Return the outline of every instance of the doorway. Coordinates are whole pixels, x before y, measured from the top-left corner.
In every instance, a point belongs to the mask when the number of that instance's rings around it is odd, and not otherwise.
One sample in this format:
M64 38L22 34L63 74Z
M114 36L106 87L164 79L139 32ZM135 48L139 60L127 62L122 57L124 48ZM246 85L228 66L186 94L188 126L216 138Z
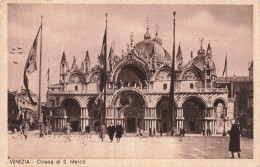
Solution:
M189 124L190 128L190 131L193 132L195 131L195 122L194 121L190 121L190 126Z
M71 121L71 125L72 131L73 131L76 132L74 131L79 131L79 121Z
M127 118L127 132L130 133L135 133L136 129L136 119L134 118Z

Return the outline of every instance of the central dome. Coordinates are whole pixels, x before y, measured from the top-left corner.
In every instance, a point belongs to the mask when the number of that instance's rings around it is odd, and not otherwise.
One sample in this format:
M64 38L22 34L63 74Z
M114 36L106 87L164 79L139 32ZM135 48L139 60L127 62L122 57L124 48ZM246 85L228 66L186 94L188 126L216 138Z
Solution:
M147 27L147 31L144 36L144 40L136 44L136 49L140 54L140 58L147 62L152 63L154 62L157 66L155 67L158 67L162 65L165 61L169 66L171 58L171 57L167 50L166 50L160 45L162 45L162 41L157 35L158 35L156 32L156 37L152 40L149 32L149 30Z

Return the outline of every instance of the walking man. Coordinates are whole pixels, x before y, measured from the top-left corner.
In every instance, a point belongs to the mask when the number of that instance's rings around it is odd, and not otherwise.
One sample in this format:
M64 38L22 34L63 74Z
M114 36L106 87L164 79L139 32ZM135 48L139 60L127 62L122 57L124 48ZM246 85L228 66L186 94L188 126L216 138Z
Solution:
M152 137L152 130L150 126L149 129L149 137Z
M24 127L23 133L25 137L26 140L28 135L29 130L29 126L26 120Z
M154 126L153 131L153 136L157 135L156 134L156 131Z
M45 126L42 122L40 125L40 138L44 136L43 135L45 130Z
M241 153L240 144L240 130L239 132L238 128L236 124L233 124L231 130L229 132L230 139L229 146L229 151L230 151L232 155L231 159L234 159L234 153L237 152L238 156L239 159L240 157L240 151Z
M117 121L116 130L116 134L117 142L120 142L120 140L122 136L123 132L123 128L121 124L118 122Z
M114 135L115 131L115 127L112 122L108 127L107 130L111 143L113 142Z
M71 140L70 137L69 138L70 132L72 129L70 126L70 123L67 123L65 126L66 140L65 138L66 143L68 139L70 143Z
M102 124L100 130L100 131L99 138L100 136L102 143L105 137L106 129L106 128L104 124Z

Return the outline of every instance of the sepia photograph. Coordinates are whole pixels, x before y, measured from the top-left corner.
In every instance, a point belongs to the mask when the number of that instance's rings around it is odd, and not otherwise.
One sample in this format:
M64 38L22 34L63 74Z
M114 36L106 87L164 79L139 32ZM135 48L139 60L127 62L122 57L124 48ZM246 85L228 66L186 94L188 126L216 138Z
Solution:
M7 112L7 120L8 159L15 161L26 159L49 159L45 161L35 161L34 164L56 164L52 159L70 159L69 164L84 164L86 159L254 159L254 91L253 48L253 5L245 4L120 4L52 4L7 3L7 91L8 97Z

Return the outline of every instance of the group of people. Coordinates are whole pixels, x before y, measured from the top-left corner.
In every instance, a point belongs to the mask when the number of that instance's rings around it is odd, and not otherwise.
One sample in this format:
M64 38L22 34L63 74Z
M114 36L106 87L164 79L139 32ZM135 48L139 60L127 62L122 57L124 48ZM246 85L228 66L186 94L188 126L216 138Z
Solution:
M210 129L209 128L205 131L207 132L205 132L204 128L202 131L202 135L205 136L205 133L207 136L211 136L211 134L212 134Z
M14 126L13 124L12 133L13 134L15 134L19 131L25 138L26 140L28 136L28 132L30 128L28 123L26 120L24 123L19 126ZM13 137L14 139L14 136Z
M107 128L107 133L109 136L110 142L113 142L114 135L116 138L118 143L119 141L120 143L120 140L124 132L123 129L122 125L121 125L118 121L116 126L114 126L112 122ZM105 136L105 125L102 125L101 128L100 137L103 143L103 140Z
M122 137L124 131L122 125L118 122L116 126L112 125L114 124L112 122L106 129L106 127L103 123L101 126L99 132L99 137L103 143L106 133L107 133L111 142L113 142L114 136L116 137L118 143ZM64 131L66 135L66 140L65 138L66 143L68 141L70 142L71 140L69 136L72 129L69 123L67 123L64 128ZM88 133L87 138L89 138L90 128L91 127L87 126L86 129L85 128L87 135Z

